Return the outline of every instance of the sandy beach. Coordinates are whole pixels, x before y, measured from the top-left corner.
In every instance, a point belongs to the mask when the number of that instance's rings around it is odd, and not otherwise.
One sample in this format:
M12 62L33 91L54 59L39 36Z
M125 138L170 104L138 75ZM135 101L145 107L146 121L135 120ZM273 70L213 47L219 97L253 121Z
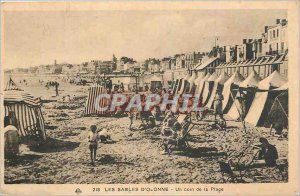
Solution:
M19 86L26 91L41 98L43 102L42 110L46 125L47 141L41 146L37 148L30 148L23 143L20 148L20 154L16 160L5 160L5 183L35 183L62 184L66 183L73 184L103 184L118 183L122 184L135 183L223 183L218 161L227 161L229 153L239 152L252 142L258 142L260 136L268 139L270 143L275 145L280 159L287 159L288 139L271 136L268 129L256 127L247 124L247 132L245 133L240 122L231 121L225 116L228 128L225 132L207 128L207 125L194 126L191 132L190 151L177 151L170 155L160 155L162 149L159 144L159 130L137 130L141 120L134 120L134 131L129 130L130 121L128 117L119 118L107 117L83 117L83 112L88 93L88 86L78 86L60 81L59 96L55 97L55 88L48 89L38 83L39 79L47 80L43 77L32 77L27 80L27 85L20 83L21 77L12 77ZM94 167L90 163L87 135L91 124L96 124L98 128L107 127L113 141L104 144L100 143L97 152L97 160ZM251 168L244 176L245 182L253 183L258 182L287 182L287 179L283 179L281 174L277 168ZM68 95L74 98L71 102L65 103L60 101L62 97Z

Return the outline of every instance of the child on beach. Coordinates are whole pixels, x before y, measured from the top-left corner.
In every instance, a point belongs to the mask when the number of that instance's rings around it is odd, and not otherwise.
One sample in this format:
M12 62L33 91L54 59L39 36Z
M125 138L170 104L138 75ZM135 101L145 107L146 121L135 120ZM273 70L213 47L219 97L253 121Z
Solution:
M98 145L98 138L97 129L96 125L91 125L90 130L88 137L89 146L90 152L91 163L94 164L94 162L96 159L96 153Z
M109 135L108 130L106 126L105 128L101 128L103 129L99 132L98 131L98 136L101 142L101 143L108 142L106 141L111 140L110 133Z

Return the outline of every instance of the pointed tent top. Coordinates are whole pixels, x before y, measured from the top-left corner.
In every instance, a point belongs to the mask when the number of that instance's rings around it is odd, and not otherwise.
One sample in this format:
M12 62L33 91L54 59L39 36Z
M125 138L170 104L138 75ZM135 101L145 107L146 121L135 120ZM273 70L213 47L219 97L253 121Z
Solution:
M209 73L205 74L207 75L200 81L207 81L211 76L211 74Z
M264 90L269 90L271 88L277 88L285 84L286 82L287 84L287 79L285 78L276 71L273 72L273 73L263 80L259 82L258 87L259 89Z
M230 84L239 85L244 79L244 77L237 71L223 84L226 85L232 85Z
M255 70L253 70L253 72L241 83L240 83L239 87L244 88L253 87L257 87L259 82L261 81L261 79Z
M13 90L22 91L22 89L20 89L12 79L11 76L8 81L4 90L5 91L9 91Z
M212 74L211 75L206 81L214 81L218 79L218 77L216 73L215 72Z
M198 72L198 76L195 80L194 82L197 86L198 82L199 84L200 82L205 76L204 72Z
M191 84L193 84L196 78L196 74L194 73L191 74L193 75L189 78L188 82Z
M228 73L222 72L221 74L216 81L218 84L222 84L223 85L229 78L230 77L226 74Z

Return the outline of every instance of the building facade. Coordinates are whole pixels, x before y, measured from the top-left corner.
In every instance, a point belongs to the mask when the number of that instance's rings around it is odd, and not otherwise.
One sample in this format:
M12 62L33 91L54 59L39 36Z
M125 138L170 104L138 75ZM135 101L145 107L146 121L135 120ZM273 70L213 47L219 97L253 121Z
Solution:
M267 34L265 35L267 39L265 45L266 55L270 55L283 54L287 52L288 48L288 36L287 29L288 23L286 19L276 19L276 25L274 26L269 26L267 29Z

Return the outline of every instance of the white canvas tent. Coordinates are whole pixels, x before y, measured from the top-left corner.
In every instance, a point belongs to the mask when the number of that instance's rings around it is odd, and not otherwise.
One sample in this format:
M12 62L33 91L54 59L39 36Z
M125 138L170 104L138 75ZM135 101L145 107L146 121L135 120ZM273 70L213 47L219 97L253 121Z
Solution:
M229 76L224 72L221 73L221 74L214 83L210 98L209 99L208 104L207 102L206 107L213 109L214 104L212 103L214 103L214 99L217 91L218 90L222 91L223 89L224 84L229 78Z
M5 109L4 116L5 114L4 120L7 121L11 118L10 114L14 115L14 121L13 125L18 129L18 134L21 136L36 136L46 141L46 134L44 120L41 109L42 104L41 99L33 96L25 92L18 88L11 78L10 78L3 93L4 95L4 111Z
M211 95L211 93L213 89L215 82L218 78L217 74L215 72L205 81L202 95L202 102L204 106L206 105Z
M255 126L262 126L274 101L275 97L278 95L278 91L270 91L283 85L287 82L287 79L285 78L276 71L273 72L273 73L259 83L258 87L258 91L256 92L255 96L248 113L246 116L245 121Z
M224 98L222 108L224 113L226 114L232 105L234 100L233 100L235 96L237 91L233 89L237 89L239 85L244 79L242 75L241 75L238 71L234 73L224 84L223 92L222 93Z
M245 94L245 105L242 105L240 101L239 100L235 98L234 102L231 107L227 114L231 119L235 120L239 119L241 114L243 114L243 109L244 111L244 115L246 115L250 107L252 102L255 95L255 90L258 86L258 84L261 80L261 79L254 69L253 71L239 86L239 92L237 92L238 95L242 95L240 94L243 93ZM254 89L252 90L249 89ZM244 108L241 107L246 107Z

